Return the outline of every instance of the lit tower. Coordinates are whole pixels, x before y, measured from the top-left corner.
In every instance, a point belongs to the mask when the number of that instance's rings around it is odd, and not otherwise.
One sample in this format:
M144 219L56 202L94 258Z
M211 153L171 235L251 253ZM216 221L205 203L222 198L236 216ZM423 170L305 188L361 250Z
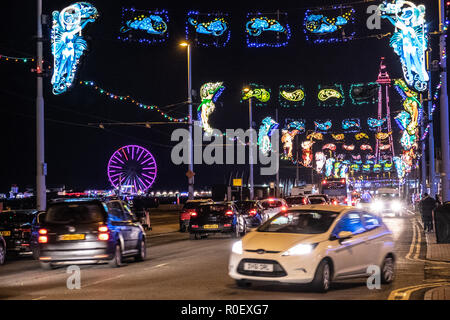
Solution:
M378 95L378 120L381 120L383 117L383 105L385 109L386 124L387 126L387 132L391 132L388 138L389 144L390 145L389 149L383 150L380 149L380 140L376 138L376 146L375 150L376 162L378 162L381 158L382 154L388 156L391 163L394 156L394 149L392 131L390 111L389 100L389 89L391 85L391 80L384 64L384 57L381 57L380 66L377 82L379 84ZM382 125L377 128L377 133L382 131ZM383 97L383 91L384 93L384 100Z

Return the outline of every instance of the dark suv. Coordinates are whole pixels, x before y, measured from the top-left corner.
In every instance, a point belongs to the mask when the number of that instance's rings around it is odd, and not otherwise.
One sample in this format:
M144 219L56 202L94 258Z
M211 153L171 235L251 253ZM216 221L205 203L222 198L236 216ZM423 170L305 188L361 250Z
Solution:
M2 234L5 240L8 254L12 254L17 255L23 253L31 253L30 247L31 227L33 220L37 214L38 210L12 210L10 211L6 211L0 212L0 234Z
M38 259L44 269L50 269L55 265L80 264L89 264L107 262L113 267L121 266L123 257L134 257L136 261L143 261L146 256L146 243L145 234L142 227L137 221L126 204L121 200L104 201L97 199L67 199L49 204L47 211L39 214L32 230L32 247L34 256Z

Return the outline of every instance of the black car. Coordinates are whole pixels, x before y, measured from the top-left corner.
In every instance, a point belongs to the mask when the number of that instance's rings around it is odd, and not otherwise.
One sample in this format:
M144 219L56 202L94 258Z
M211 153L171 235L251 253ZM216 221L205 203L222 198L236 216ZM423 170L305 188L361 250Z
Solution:
M253 228L257 227L262 224L263 220L265 222L264 209L260 203L256 200L243 200L241 201L235 201L234 203L238 210L240 215L244 218L245 222L245 226L249 228Z
M195 214L197 209L201 204L209 203L213 203L215 202L211 199L198 199L194 200L187 200L183 207L183 208L180 213L179 218L180 232L186 232L188 228L190 219L191 218L191 214Z
M234 237L238 237L246 233L245 224L236 207L233 203L227 202L222 203L214 203L202 204L197 207L195 213L191 214L190 221L188 229L190 234L190 238L196 240L205 237L213 233L226 233L230 234Z
M136 261L143 261L146 256L146 238L142 227L124 202L119 200L105 201L98 199L67 199L60 201L56 201L48 205L47 211L39 214L32 230L32 247L34 256L38 258L43 269L50 269L56 265L79 264L90 264L108 262L113 268L122 265L122 259L126 257L134 257Z
M289 207L293 207L311 204L310 200L309 200L307 195L298 195L296 196L290 196L285 198L286 202L287 203Z
M32 223L38 212L37 210L12 210L10 211L6 211L0 212L0 234L2 234L6 242L7 254L14 254L16 255L24 253L31 253L30 245L31 235L31 229Z
M6 257L6 243L1 234L0 236L0 265L3 265L5 263Z

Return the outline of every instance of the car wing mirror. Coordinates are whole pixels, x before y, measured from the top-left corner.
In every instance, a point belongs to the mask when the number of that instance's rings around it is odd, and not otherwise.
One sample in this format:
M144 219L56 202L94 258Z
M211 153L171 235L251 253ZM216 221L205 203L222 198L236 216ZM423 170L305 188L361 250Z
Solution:
M349 231L343 231L339 232L339 233L337 237L340 243L341 241L341 243L345 240L349 239L353 237L353 233Z
M36 222L38 225L41 224L42 221L45 217L46 212L44 211L40 211L39 213L38 211L36 218Z

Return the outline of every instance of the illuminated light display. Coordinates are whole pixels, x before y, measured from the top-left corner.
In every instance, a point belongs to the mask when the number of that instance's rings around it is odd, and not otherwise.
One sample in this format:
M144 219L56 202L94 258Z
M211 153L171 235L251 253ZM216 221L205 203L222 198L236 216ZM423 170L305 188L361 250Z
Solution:
M331 129L332 125L332 124L331 120L326 120L324 121L314 121L315 129L318 132L326 132Z
M336 145L332 143L327 143L329 144L325 144L322 148L322 150L328 150L326 149L334 151L336 150Z
M394 117L395 120L397 124L401 130L405 130L407 127L411 122L411 117L409 113L405 111L401 111L398 115Z
M351 164L350 167L350 171L353 172L359 172L360 170L360 165L356 164Z
M338 140L336 141L341 141L345 139L345 134L332 134L333 139Z
M309 140L313 140L311 139L319 140L323 140L323 134L318 132L313 132L309 134L308 133L307 138Z
M366 159L368 160L372 160L376 158L375 155L371 154L367 154Z
M293 140L296 135L299 134L300 131L296 129L290 131L285 129L282 130L281 142L283 143L284 159L291 159L293 156L292 152L293 148Z
M253 84L253 83L249 85L250 89L250 90L246 91L242 90L241 103L250 98L257 101L254 101L256 106L264 106L270 99L271 95L271 91L270 89L258 84Z
M308 10L305 12L304 23L304 32L308 41L312 41L314 43L327 43L345 41L353 39L355 33L353 29L355 10L349 6L341 5L343 6L334 6L330 8Z
M333 174L334 163L337 161L334 158L330 157L331 158L327 158L325 164L325 176L329 177L330 176Z
M359 154L355 155L352 155L352 159L355 161L360 161L361 159L361 155Z
M294 129L299 131L299 133L304 133L305 131L305 120L301 119L303 120L296 120L292 121L287 124L287 129L290 130Z
M119 32L118 39L127 42L132 42L150 44L164 43L169 37L168 25L169 23L168 11L164 10L140 10L133 8L122 7L122 24Z
M197 11L191 11L187 14L186 29L186 40L192 41L203 47L208 47L212 46L217 47L225 47L228 43L231 36L231 32L229 26L229 18L227 13L201 13Z
M419 110L422 106L417 98L417 93L409 89L405 82L400 79L394 81L395 87L404 98L403 105L404 109L409 113L410 117L410 122L407 126L406 129L410 135L415 135L418 127L419 115Z
M131 192L134 193L144 192L151 187L155 180L157 175L157 167L155 157L146 149L137 145L128 145L120 148L113 153L108 163L107 172L110 183L117 189L127 186L131 186Z
M381 132L379 132L375 134L376 139L380 140L384 140L388 138L392 133L393 132L385 132L387 133Z
M258 143L260 150L264 155L268 155L271 150L272 146L270 139L270 137L272 134L273 130L275 130L279 125L275 120L270 117L267 117L262 120L262 124L259 128L258 137Z
M313 145L315 142L311 140L306 140L301 143L302 151L302 156L303 166L307 167L311 167L312 162L313 158L313 154L312 149Z
M389 150L390 148L390 144L382 144L379 146L380 150Z
M342 128L347 132L359 132L361 128L360 123L360 119L354 118L350 118L352 119L344 119L342 122Z
M0 60L2 60L12 62L23 62L21 63L34 62L35 60L35 58L29 58L19 57L9 56L2 54L0 54Z
M369 173L371 169L371 165L369 164L363 164L362 167L362 172L367 173Z
M323 170L326 162L326 157L324 153L322 152L316 152L315 155L315 160L316 168L315 168L317 173L322 173Z
M343 146L342 144L342 148L347 151L351 151L355 150L355 145L351 144L352 145L348 145L344 144Z
M213 130L208 122L210 114L214 111L215 107L215 103L220 95L224 89L223 82L208 82L201 86L200 90L200 94L201 102L197 110L201 112L201 117L203 129L209 134L211 134Z
M387 172L391 172L393 168L393 163L391 162L387 162L383 164L383 171Z
M386 118L378 119L369 117L367 120L367 123L369 127L369 129L373 130L383 126L386 122Z
M343 90L342 85L338 84L335 84L331 86L321 85L318 86L318 96L317 94L318 102L319 106L341 106L345 103L345 99Z
M54 10L52 14L53 22L51 33L51 51L54 58L53 69L53 74L51 80L53 87L53 94L57 95L65 92L73 83L80 59L87 47L87 43L80 34L88 23L94 22L98 15L97 8L86 2L78 2L65 8L60 12Z
M287 22L287 13L283 12L278 12L269 15L274 18L270 18L268 14L263 15L260 13L248 13L247 16L248 21L246 23L246 39L248 47L282 47L287 45L291 36L291 31L288 23Z
M342 162L338 161L335 161L333 165L333 175L335 178L339 178L340 177L339 175L340 169L342 165Z
M369 136L365 133L357 133L359 134L355 134L355 138L358 140L365 139L369 139Z
M279 102L282 107L294 107L303 106L305 102L305 93L304 88L300 85L281 85L279 88Z
M426 68L425 53L428 48L427 27L425 19L425 5L416 5L410 1L398 0L394 0L393 3L384 2L378 6L381 13L381 17L386 19L394 25L395 31L390 40L390 45L394 51L400 58L402 66L404 77L409 86L413 87L419 91L426 91L429 78Z
M360 149L364 151L368 151L373 152L373 148L368 144L364 144L360 146Z
M380 85L374 81L369 83L365 83L351 84L350 88L349 93L351 100L354 105L369 104L378 103L378 89Z
M373 172L376 173L380 173L382 170L382 165L380 164L374 164L373 167Z

